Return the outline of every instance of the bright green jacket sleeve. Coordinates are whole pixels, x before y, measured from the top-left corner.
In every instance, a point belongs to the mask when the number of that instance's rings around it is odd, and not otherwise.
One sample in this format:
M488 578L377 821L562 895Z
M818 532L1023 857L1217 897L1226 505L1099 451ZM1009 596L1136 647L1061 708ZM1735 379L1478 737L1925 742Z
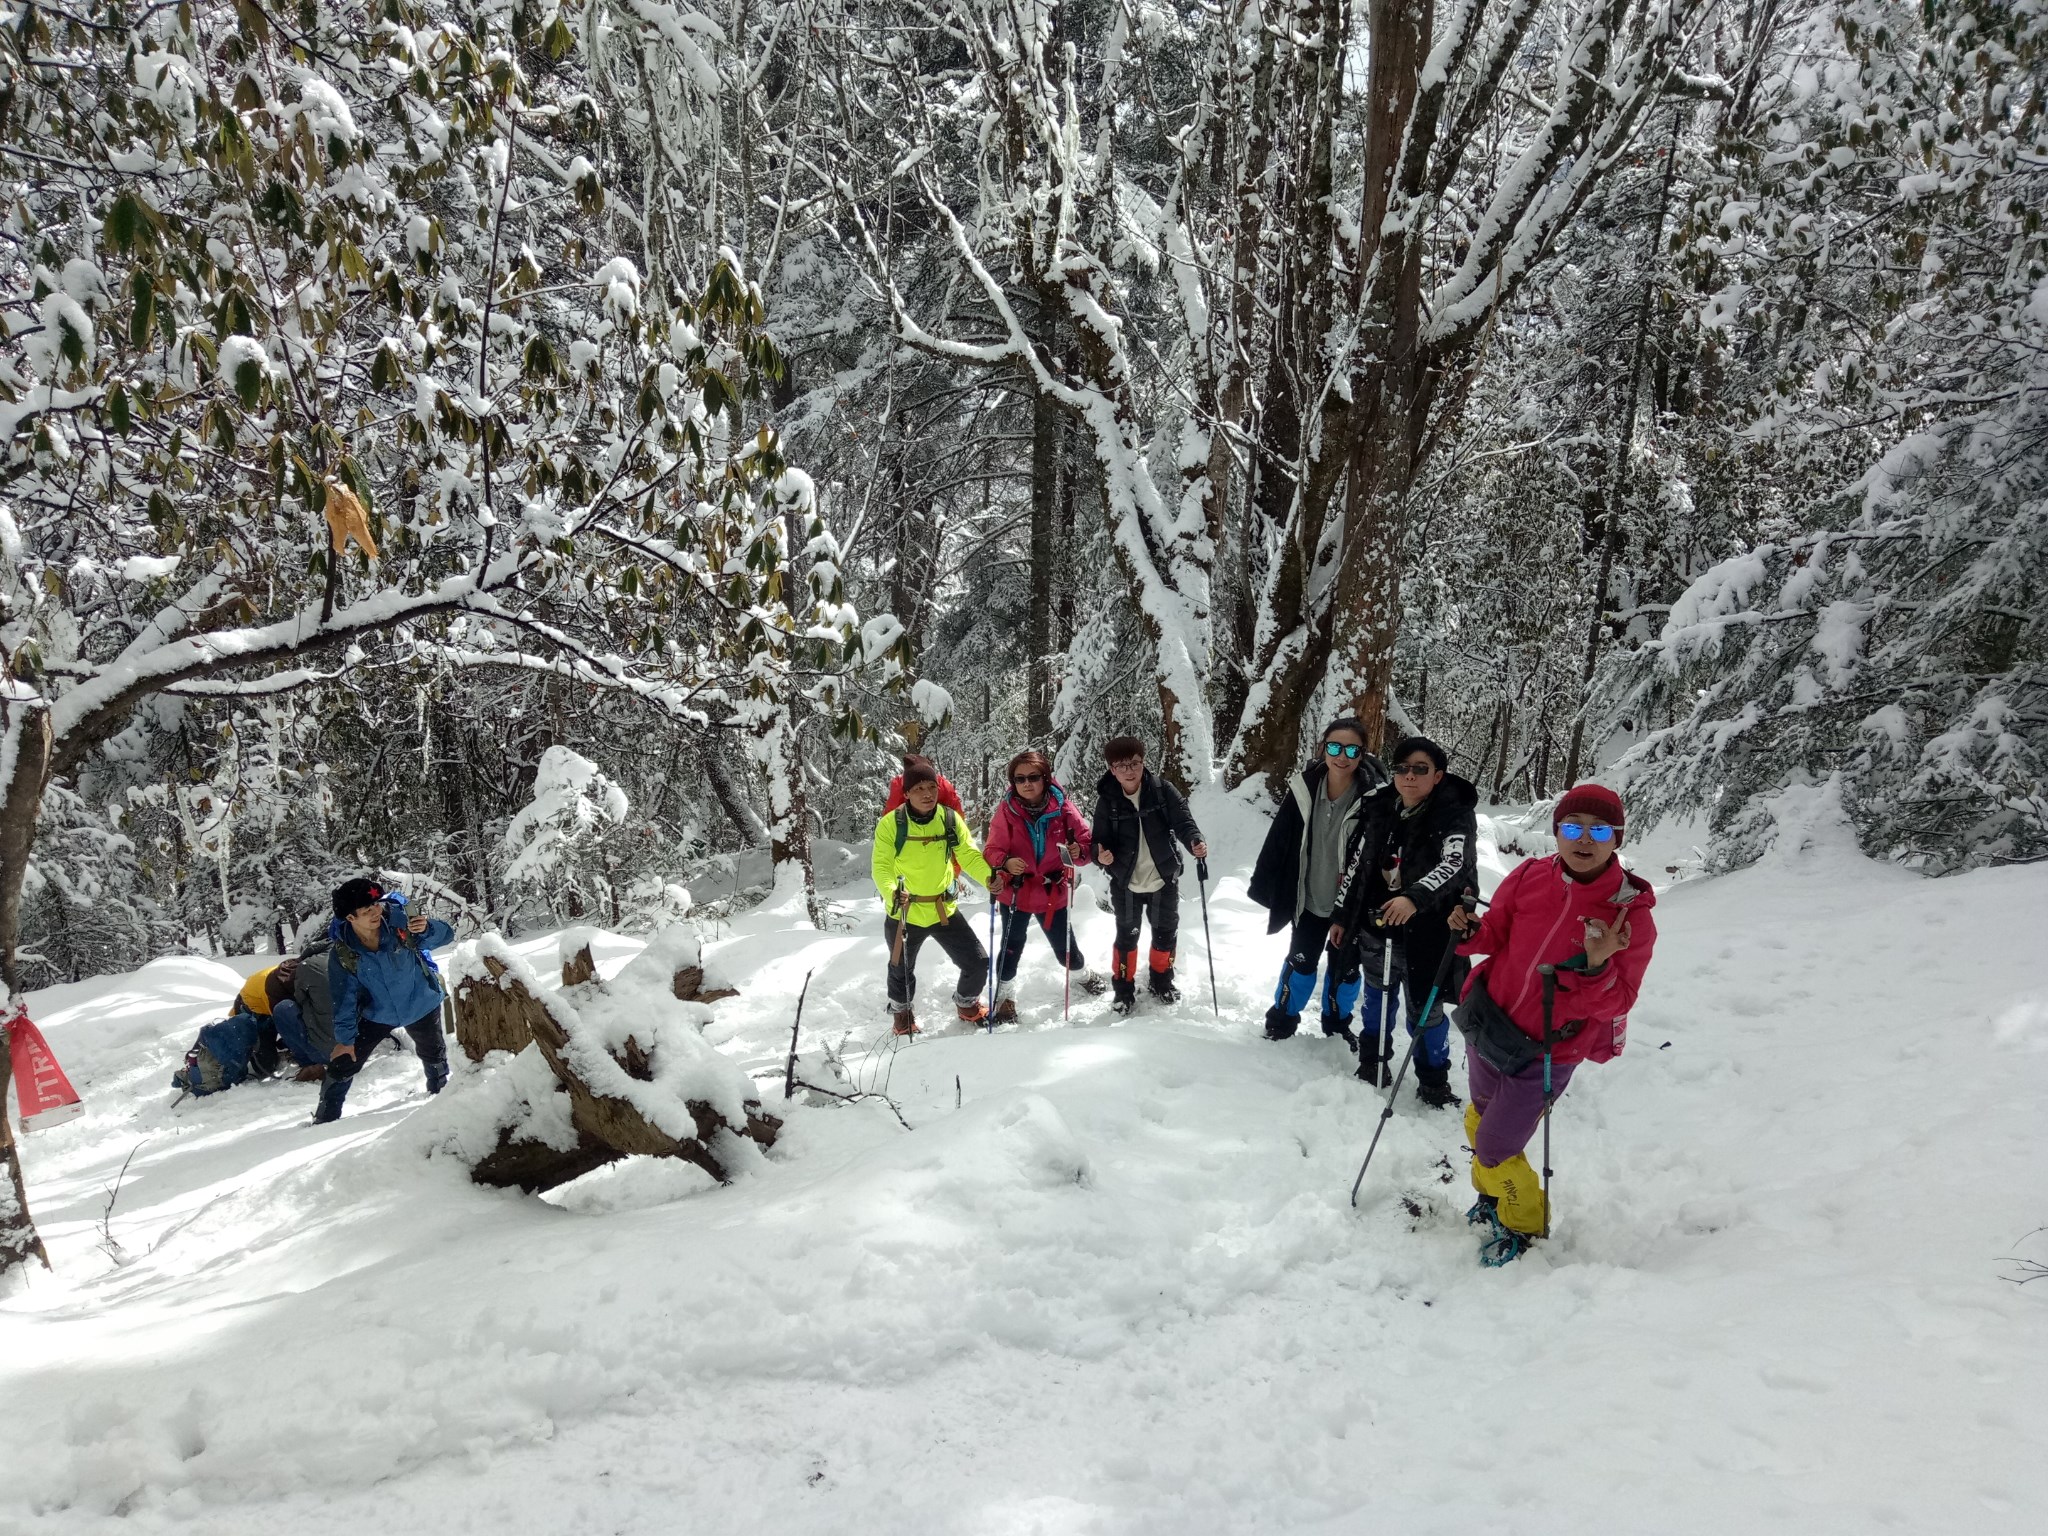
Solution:
M871 852L871 872L874 884L887 909L892 901L897 875L894 841L894 812L883 815L876 825Z

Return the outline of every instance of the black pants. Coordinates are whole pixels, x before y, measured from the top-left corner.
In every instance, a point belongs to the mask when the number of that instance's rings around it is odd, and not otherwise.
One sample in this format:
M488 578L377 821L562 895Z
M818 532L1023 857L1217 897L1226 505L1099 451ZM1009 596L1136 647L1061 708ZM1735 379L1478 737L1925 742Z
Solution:
M421 1060L429 1093L438 1093L447 1082L449 1071L446 1036L438 1004L434 1011L404 1028ZM322 1122L338 1119L353 1079L353 1074L347 1077L328 1077L323 1084L315 1119ZM398 1032L396 1027L378 1023L364 1022L359 1025L354 1047L358 1068L366 1062L375 1049Z
M1085 963L1071 933L1068 917L1069 909L1063 907L1048 914L1033 914L1008 906L1000 906L1001 944L997 973L1000 981L1008 982L1014 978L1032 926L1035 922L1045 933L1056 955L1064 955L1067 969L1083 969Z
M1111 885L1111 904L1116 926L1114 945L1119 951L1136 951L1142 926L1149 916L1152 933L1152 948L1170 954L1176 950L1179 918L1179 891L1177 882L1171 880L1157 891L1137 895L1122 885Z
M889 1001L898 1008L907 1007L916 995L915 969L918 952L927 938L932 938L960 969L955 1001L976 1000L987 980L988 955L971 922L957 908L946 921L935 926L907 925L900 962L889 965L887 982ZM885 917L885 937L890 953L894 954L897 931L902 924L898 918Z

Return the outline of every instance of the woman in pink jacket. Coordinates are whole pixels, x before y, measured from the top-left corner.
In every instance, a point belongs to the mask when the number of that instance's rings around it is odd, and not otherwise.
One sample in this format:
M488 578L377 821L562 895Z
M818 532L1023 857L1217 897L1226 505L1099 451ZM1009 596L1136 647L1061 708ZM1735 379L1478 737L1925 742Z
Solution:
M1472 1181L1480 1194L1467 1219L1490 1229L1481 1249L1482 1262L1499 1265L1520 1256L1534 1238L1549 1235L1549 1213L1542 1185L1524 1153L1550 1102L1563 1092L1580 1063L1611 1061L1624 1047L1628 1013L1636 999L1655 944L1654 893L1648 882L1624 868L1616 856L1623 840L1624 812L1619 796L1603 786L1585 783L1564 794L1553 812L1556 854L1527 860L1502 881L1477 932L1459 950L1486 957L1471 974L1456 1019L1466 1038L1470 1093L1464 1126L1474 1154ZM1461 908L1450 915L1451 927L1464 933L1472 921ZM1544 967L1553 968L1551 1003L1546 1021Z
M1098 994L1105 986L1097 972L1087 969L1069 928L1069 911L1075 867L1085 865L1093 848L1090 829L1054 778L1050 761L1040 752L1031 749L1018 754L1009 765L1010 791L996 809L984 852L995 878L990 891L1002 914L994 1022L1015 1022L1014 979L1028 933L1034 919L1085 990Z

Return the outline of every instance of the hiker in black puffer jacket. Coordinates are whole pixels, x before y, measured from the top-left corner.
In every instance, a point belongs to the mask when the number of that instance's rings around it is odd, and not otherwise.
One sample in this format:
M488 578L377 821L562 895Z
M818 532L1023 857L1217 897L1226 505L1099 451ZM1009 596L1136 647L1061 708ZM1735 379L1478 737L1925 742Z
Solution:
M1138 939L1147 913L1152 924L1148 988L1152 996L1166 1004L1179 1000L1174 975L1178 922L1179 880L1182 869L1181 844L1199 860L1207 858L1207 845L1181 792L1146 768L1144 743L1134 736L1115 736L1104 744L1109 769L1099 781L1091 835L1097 862L1108 870L1116 926L1112 972L1114 1013L1128 1014L1135 1005Z
M1426 1021L1419 1017L1447 947L1454 942L1447 922L1461 892L1476 889L1476 787L1448 771L1444 749L1427 738L1413 735L1397 743L1387 757L1395 779L1367 796L1361 814L1361 831L1340 889L1329 941L1333 949L1348 942L1355 945L1364 979L1359 1077L1382 1087L1390 1081L1391 1036L1375 1046L1382 1009L1394 1006L1378 992L1385 952L1379 947L1391 939L1398 945L1393 964L1405 991L1409 1033L1421 1035L1414 1057L1418 1100L1434 1108L1450 1107L1460 1102L1449 1084L1450 1053L1444 1002L1458 996L1463 962L1457 961Z

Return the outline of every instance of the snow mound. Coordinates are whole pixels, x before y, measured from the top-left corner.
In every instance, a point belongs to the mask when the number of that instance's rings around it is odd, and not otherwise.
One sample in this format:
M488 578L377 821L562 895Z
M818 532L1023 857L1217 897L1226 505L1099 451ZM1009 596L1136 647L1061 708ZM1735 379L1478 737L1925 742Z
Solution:
M1354 1211L1347 1192L1380 1109L1337 1042L1257 1038L1281 954L1243 890L1258 806L1204 794L1195 808L1216 847L1209 902L1220 997L1118 1023L1077 993L1071 1030L1042 945L1027 951L1018 1032L934 1034L893 1052L877 1002L883 947L871 900L854 884L826 893L839 922L825 932L765 908L712 933L594 942L609 983L556 989L600 1056L630 1036L671 1059L628 1093L759 1095L786 1121L777 1146L726 1187L673 1160L629 1159L539 1199L474 1187L450 1155L547 1111L532 1054L472 1069L428 1102L412 1058L381 1051L365 1064L341 1123L310 1127L311 1089L268 1082L171 1109L167 1071L240 980L235 967L184 959L29 999L86 1100L86 1116L29 1140L30 1192L58 1266L0 1299L0 1391L16 1404L0 1527L257 1532L656 1530L690 1528L836 1533L882 1520L895 1532L1596 1532L2032 1531L2030 1468L2048 1437L2046 1291L2008 1283L2047 1215L1996 1172L2034 1165L2048 1080L2048 965L2035 938L2048 868L1999 868L1927 883L1818 838L1804 855L1663 890L1660 946L1625 1058L1575 1079L1554 1123L1556 1237L1506 1272L1477 1268L1459 1123L1401 1099ZM812 977L797 1040L806 1071L832 1047L855 1083L891 1097L833 1107L780 1098L780 1070L803 977ZM671 996L673 969L694 950L744 983L707 1013ZM552 936L498 947L541 987L559 952ZM1090 909L1077 922L1084 952L1106 954L1112 920ZM1191 889L1181 939L1188 975L1205 964ZM941 996L951 979L934 953L923 986ZM129 1167L102 1246L107 1189Z

